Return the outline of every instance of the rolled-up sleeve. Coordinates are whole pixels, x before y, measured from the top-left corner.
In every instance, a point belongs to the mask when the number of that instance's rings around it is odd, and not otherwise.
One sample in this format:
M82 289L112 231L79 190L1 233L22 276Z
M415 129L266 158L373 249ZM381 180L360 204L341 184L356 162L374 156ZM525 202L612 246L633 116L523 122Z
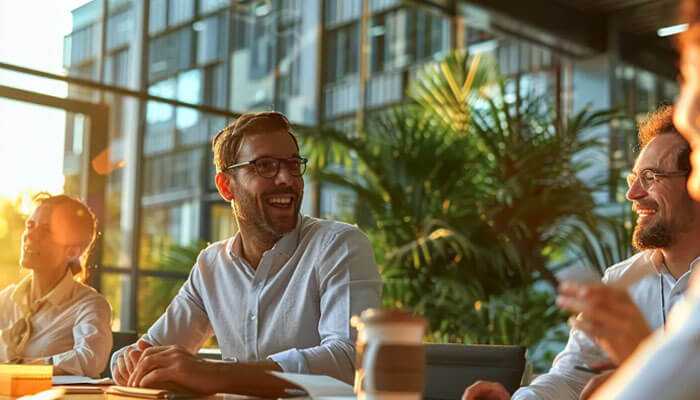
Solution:
M111 317L111 307L103 296L95 294L85 301L80 309L79 314L73 327L74 346L71 350L52 356L50 362L64 374L79 375L97 377L105 369L112 346Z
M513 400L578 400L581 392L587 383L594 376L589 373L577 370L573 366L580 365L593 365L607 360L603 351L586 335L580 331L572 329L565 349L557 355L549 372L534 379L529 386L519 389L513 396Z
M178 345L193 353L197 352L206 340L212 336L213 332L200 291L203 287L199 268L203 254L200 254L198 260L187 279L165 311L141 339L155 346ZM122 348L113 354L110 365L113 374L115 373L116 361L120 354L133 345Z
M306 373L328 375L349 383L353 382L355 366L355 344L356 332L350 325L350 320L353 315L358 315L366 309L380 306L382 282L375 262L371 245L366 236L355 227L328 236L316 264L316 268L320 290L320 317L318 328L321 341L319 346L302 349L290 349L269 356L286 372Z
M532 381L529 386L522 387L512 395L512 400L578 400L585 386L594 375L575 369L575 365L589 366L609 361L607 355L594 341L583 332L575 329L571 329L568 341L563 351L555 357L552 367L548 373L539 376ZM607 271L602 279L602 283L609 284L611 279Z

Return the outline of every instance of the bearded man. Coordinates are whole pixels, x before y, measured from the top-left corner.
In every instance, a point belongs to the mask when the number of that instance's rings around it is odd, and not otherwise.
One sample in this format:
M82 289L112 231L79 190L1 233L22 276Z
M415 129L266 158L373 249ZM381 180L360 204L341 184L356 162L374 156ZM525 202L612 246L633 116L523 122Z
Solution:
M691 199L686 188L686 181L690 171L690 145L673 126L673 107L663 107L650 115L639 127L639 139L641 150L632 171L627 178L628 187L627 196L638 216L632 243L640 252L620 263L608 268L603 279L604 284L584 285L571 282L562 282L556 304L579 315L572 322L572 328L567 346L556 358L549 372L536 378L529 386L521 388L513 395L512 399L585 399L594 392L652 331L665 325L670 310L682 297L688 286L692 270L700 258L700 204ZM499 384L491 382L477 382L465 391L464 399L507 399L511 396Z
M233 237L213 244L202 251L187 280L164 314L137 343L115 353L112 359L113 378L121 385L172 388L200 394L223 393L249 394L266 397L283 395L288 385L273 376L270 371L328 375L352 383L355 369L354 332L350 325L350 318L368 308L379 306L382 284L368 238L352 225L300 215L304 184L303 176L307 160L300 156L298 143L287 117L277 112L245 113L216 135L213 141L214 163L217 170L215 181L220 196L231 204L239 232ZM224 362L207 361L194 355L210 336L216 336Z

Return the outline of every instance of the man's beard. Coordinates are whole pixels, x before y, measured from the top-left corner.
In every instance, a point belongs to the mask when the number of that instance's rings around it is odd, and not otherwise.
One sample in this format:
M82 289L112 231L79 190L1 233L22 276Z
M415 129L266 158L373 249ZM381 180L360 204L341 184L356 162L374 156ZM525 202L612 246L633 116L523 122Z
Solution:
M669 218L665 220L660 218L656 221L652 221L646 224L637 224L634 229L632 241L633 246L638 250L668 248L676 242L678 235L688 231L694 224L694 217L692 209L693 200L688 197L683 201L673 207L675 215L679 216L679 218Z
M286 227L280 226L275 222L265 210L263 205L258 203L255 195L243 189L235 192L236 199L233 209L234 215L239 224L244 224L255 231L260 239L275 242L294 229L296 223ZM291 187L272 191L264 195L277 194L294 194L296 198L294 214L294 221L298 218L301 202L301 193L296 193Z
M667 222L663 221L658 221L647 226L638 224L636 226L633 233L632 244L638 250L656 249L669 247L673 242L674 239L671 228Z

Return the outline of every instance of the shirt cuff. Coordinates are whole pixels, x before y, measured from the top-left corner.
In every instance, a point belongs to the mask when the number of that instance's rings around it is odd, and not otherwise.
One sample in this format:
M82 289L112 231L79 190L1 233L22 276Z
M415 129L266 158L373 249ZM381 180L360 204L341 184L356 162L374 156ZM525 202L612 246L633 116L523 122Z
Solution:
M268 359L270 359L279 365L284 372L299 373L309 374L309 371L306 359L300 350L293 348L268 356Z

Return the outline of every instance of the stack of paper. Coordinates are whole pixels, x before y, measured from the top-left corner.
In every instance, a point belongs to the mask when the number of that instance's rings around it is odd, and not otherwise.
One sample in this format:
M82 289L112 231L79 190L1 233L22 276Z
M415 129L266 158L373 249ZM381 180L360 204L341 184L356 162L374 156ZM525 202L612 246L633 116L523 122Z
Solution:
M113 379L109 378L92 378L84 376L62 375L57 375L52 378L53 385L114 385Z
M178 393L167 390L120 386L111 386L104 391L108 400L110 399L119 400L132 398L172 400L173 399L188 398L193 396L190 394Z
M0 395L5 396L18 397L37 393L52 388L52 380L53 366L49 365L20 365L0 364Z
M294 384L304 389L308 395L309 398L317 400L350 400L356 398L353 391L353 387L348 384L331 377L322 375L315 375L275 372L271 372L271 374Z

